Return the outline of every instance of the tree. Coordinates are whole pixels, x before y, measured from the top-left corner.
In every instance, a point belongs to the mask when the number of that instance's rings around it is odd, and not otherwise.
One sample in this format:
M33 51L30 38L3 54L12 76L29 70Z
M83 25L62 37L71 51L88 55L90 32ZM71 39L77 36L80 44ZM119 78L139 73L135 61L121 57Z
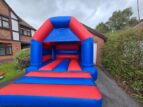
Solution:
M104 24L105 23L99 23L101 24L97 25L96 29L102 32L103 33L107 33L108 31L112 31L112 32L123 29L124 28L128 26L132 26L136 25L138 21L137 21L136 17L132 17L133 13L131 8L127 8L125 9L121 11L121 10L113 12L112 16L110 17L108 21Z
M109 22L108 23L110 27L113 31L120 30L125 27L128 26L129 26L133 25L137 23L137 19L134 17L135 18L132 17L133 13L131 8L127 8L122 11L118 10L120 11L115 11L112 16L112 17L109 18Z
M122 16L122 12L120 11L115 11L112 15L112 17L110 17L108 23L107 21L108 25L112 31L118 30L122 28L120 27L123 27L125 23L122 21L124 20Z
M137 25L138 21L137 21L136 17L134 17L130 19L129 22L129 26L133 26Z
M109 32L109 29L107 25L103 23L101 23L97 25L96 30L98 30L100 32L105 34L105 33Z

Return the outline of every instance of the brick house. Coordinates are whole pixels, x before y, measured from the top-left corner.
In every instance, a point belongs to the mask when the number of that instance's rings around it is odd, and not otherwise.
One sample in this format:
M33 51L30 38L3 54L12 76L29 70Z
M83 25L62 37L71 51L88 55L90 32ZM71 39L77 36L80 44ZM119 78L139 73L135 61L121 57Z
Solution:
M6 0L0 0L0 62L3 62L1 61L12 59L18 51L22 49L30 46L30 42L31 38L35 31L35 29L18 16L16 14L5 1ZM101 51L103 47L105 42L106 42L106 37L95 30L85 25L84 25L94 36L95 40L94 47L94 61L96 65L100 65L101 63Z
M35 31L35 29L31 26L18 16L16 14L5 1L6 0L0 0L0 62L5 61L3 60L8 60L13 58L17 52L23 48L29 47L30 45L31 36Z

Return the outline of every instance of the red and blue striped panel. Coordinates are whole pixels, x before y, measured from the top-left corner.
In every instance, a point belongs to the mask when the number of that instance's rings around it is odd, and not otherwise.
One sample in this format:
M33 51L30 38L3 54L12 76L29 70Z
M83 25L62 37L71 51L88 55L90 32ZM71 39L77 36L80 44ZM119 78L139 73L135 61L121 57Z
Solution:
M72 59L67 58L66 59L64 55L62 56L65 58L60 58L53 61L45 65L38 70L50 70L57 71L61 71L65 72L66 71L81 71L82 69L79 64L78 60L76 59L74 59L70 58ZM45 60L47 59L46 57Z
M58 72L68 71L67 70L68 66L70 61L70 59L63 59L62 62L57 65L53 70L53 71Z
M80 47L76 44L60 44L56 46L56 49L59 50L78 50L79 48Z
M58 72L31 72L29 73L23 77L17 80L15 83L22 83L37 84L57 84L72 85L95 85L94 81L93 81L91 76L90 73L86 72L60 72L62 73Z
M35 34L34 33L33 39L39 41L39 42L43 42L44 40L53 29L56 28L56 29L59 28L70 28L76 35L81 41L85 40L93 36L92 35L79 21L78 21L73 17L55 17L50 19L49 19L39 28Z
M0 90L0 95L16 95L33 96L46 96L59 97L76 98L94 99L101 99L101 95L99 91L96 87L97 86L88 86L72 85L52 85L36 84L13 84L9 85L1 89Z
M62 78L92 78L89 72L40 72L32 71L34 72L30 72L24 76L40 77L49 77Z
M29 77L25 76L15 81L15 83L21 84L25 83L23 84L55 84L70 85L84 85L91 86L95 85L94 81L90 78L57 78L53 77L55 78L51 77L53 78L49 77Z
M81 71L82 70L80 66L78 61L76 59L72 59L69 64L68 69L68 71L76 71L74 70Z
M93 36L92 35L80 22L78 22L73 16L70 21L69 26L75 34L79 37L81 41L85 40Z
M1 89L0 90L0 105L3 106L25 106L32 107L30 106L39 107L100 107L102 106L102 102L101 95L99 91L96 87L97 86L89 86L71 85L54 85L36 84L12 84L10 85L5 87Z
M58 60L59 59L63 59L67 58L72 59L79 59L79 55L74 55L64 54L60 54L56 56Z
M39 42L43 42L43 41L50 32L52 31L53 27L53 26L50 20L48 19L36 32L33 36L33 39L39 41Z
M52 57L51 55L43 55L42 58L42 62L45 62L53 58Z
M54 61L40 68L39 70L53 70L62 60L63 59L58 59Z

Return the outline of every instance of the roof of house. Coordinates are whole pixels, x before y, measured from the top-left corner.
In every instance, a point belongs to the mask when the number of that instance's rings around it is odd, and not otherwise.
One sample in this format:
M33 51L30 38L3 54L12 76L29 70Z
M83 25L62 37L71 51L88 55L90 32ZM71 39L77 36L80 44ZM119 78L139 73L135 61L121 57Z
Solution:
M30 28L34 30L36 30L36 29L25 21L16 14L13 10L8 4L5 0L2 0L7 6L18 18L20 22L20 25Z
M36 30L35 28L30 25L25 21L22 19L20 19L20 23L19 21L20 25L33 29Z
M100 33L96 30L91 28L88 26L84 24L83 24L87 29L88 31L97 36L101 38L106 42L107 41L107 37L104 35Z

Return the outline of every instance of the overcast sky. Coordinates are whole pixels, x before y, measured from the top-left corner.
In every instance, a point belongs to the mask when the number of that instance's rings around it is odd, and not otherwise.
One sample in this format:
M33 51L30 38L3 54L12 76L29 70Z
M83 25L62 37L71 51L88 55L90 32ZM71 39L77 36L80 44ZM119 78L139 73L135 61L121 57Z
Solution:
M6 0L7 2L17 14L19 16L34 27L37 28L48 18L54 16L63 16L67 15L70 16L74 16L83 23L93 28L100 22L106 22L115 10L124 9L128 7L132 7L134 14L134 16L137 16L136 1L137 0ZM143 0L140 0L140 10L141 18L143 18Z

